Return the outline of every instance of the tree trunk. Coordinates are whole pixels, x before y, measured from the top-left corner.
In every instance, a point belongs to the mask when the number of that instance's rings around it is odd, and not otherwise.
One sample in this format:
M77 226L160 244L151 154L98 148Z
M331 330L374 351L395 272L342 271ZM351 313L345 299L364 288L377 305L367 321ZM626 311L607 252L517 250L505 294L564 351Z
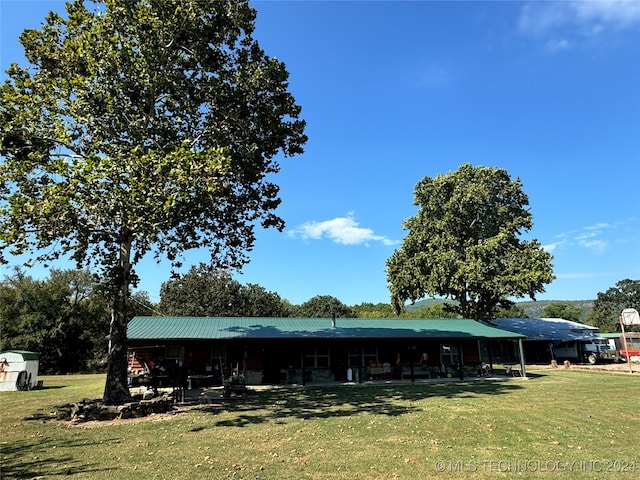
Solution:
M103 398L103 403L107 405L120 405L131 400L128 384L128 375L127 368L128 364L127 351L128 298L129 298L130 259L131 241L121 243L119 266L113 277L113 286L114 298L112 306L108 359L107 374Z

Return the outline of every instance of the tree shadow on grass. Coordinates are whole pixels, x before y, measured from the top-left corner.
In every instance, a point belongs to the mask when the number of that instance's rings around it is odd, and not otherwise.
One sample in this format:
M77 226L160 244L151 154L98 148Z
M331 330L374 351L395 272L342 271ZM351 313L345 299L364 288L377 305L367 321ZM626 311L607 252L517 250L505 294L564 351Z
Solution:
M284 423L289 419L311 419L345 417L365 413L373 415L396 416L422 411L423 408L413 403L433 397L445 400L480 397L506 394L524 388L515 381L460 381L458 382L402 384L373 384L327 387L316 387L310 386L303 389L284 389L260 391L253 391L245 399L214 406L203 407L197 410L217 414L228 411L235 414L234 419L226 419L216 422L214 426L240 427L268 422Z
M83 458L75 458L68 455L51 455L52 450L57 453L68 447L80 446L74 442L66 442L54 441L44 438L38 438L30 440L22 440L14 441L9 444L3 444L1 449L2 455L2 471L0 477L4 479L17 479L50 478L58 476L63 476L79 474L88 474L105 470L89 463Z

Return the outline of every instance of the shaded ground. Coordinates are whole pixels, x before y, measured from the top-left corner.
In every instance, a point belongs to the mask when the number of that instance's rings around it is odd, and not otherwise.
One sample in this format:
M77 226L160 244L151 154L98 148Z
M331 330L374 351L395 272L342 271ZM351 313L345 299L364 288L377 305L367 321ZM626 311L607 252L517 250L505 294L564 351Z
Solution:
M287 399L289 395L303 392L307 390L339 388L352 389L355 396L359 396L363 389L380 388L383 395L389 389L403 388L412 385L411 381L405 380L376 380L364 382L360 384L351 382L311 383L305 386L299 385L255 385L247 386L247 395L234 395L224 398L222 387L213 387L184 390L184 401L176 402L172 411L165 413L152 414L145 417L102 421L89 421L78 424L83 428L92 428L121 423L134 423L150 421L162 421L188 411L197 406L207 406L215 409L225 405L235 408L246 408L263 396L280 396L280 400ZM458 378L417 379L412 384L416 385L432 384L438 390L431 393L438 395L445 394L439 388L465 383L481 383L485 388L501 390L511 383L530 380L538 377L537 371L565 368L561 363L557 368L553 368L549 365L527 365L527 378L515 377L509 375L497 374L486 377L465 377L463 381ZM587 364L571 364L570 369L577 370L600 371L604 373L629 374L629 366L625 363L591 365ZM640 363L631 363L633 374L640 374Z
M135 423L147 421L161 421L189 411L193 408L203 408L207 411L215 412L222 408L240 411L246 410L250 411L265 405L279 405L279 409L286 411L295 411L297 416L315 418L328 414L344 416L358 413L352 409L336 412L335 408L345 402L356 405L359 410L397 416L407 412L388 411L390 403L385 400L391 397L415 400L430 396L446 397L463 395L501 394L518 388L518 383L527 379L503 375L496 375L488 377L442 378L410 380L376 380L359 383L348 382L312 383L305 386L299 385L249 385L245 395L234 395L223 397L223 387L214 387L185 390L184 401L177 401L171 411L164 413L155 413L142 417L83 421L76 425L83 428L93 428L122 423ZM161 394L171 395L171 389L159 389ZM319 395L311 395L308 399L306 393L311 391L323 392ZM375 402L371 401L371 389L376 389ZM413 387L430 386L428 391ZM528 376L535 379L537 374L533 373Z

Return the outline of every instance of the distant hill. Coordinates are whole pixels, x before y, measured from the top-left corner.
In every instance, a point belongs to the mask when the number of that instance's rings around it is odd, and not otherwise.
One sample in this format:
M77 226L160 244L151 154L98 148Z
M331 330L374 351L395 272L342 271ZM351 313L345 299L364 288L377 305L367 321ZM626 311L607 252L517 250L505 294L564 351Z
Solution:
M539 318L544 316L544 310L547 305L553 303L571 304L580 308L582 313L579 320L584 321L589 311L593 308L594 300L539 300L537 301L530 301L516 302L516 306L524 309L526 315L530 318ZM424 299L426 300L421 300L412 305L408 305L404 308L409 312L415 311L438 303L444 303L448 301L440 299Z
M516 305L524 309L526 315L531 318L537 318L542 317L546 306L551 303L555 303L570 304L581 309L580 321L584 321L589 311L593 308L594 300L540 300L538 301L534 301L516 302Z

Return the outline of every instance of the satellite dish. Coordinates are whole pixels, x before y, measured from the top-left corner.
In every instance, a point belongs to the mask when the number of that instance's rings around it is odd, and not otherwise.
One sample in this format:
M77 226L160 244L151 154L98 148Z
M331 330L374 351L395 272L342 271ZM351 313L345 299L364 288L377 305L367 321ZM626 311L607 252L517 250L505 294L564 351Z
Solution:
M637 310L631 308L627 308L622 311L621 316L621 322L625 325L640 325L640 316Z

